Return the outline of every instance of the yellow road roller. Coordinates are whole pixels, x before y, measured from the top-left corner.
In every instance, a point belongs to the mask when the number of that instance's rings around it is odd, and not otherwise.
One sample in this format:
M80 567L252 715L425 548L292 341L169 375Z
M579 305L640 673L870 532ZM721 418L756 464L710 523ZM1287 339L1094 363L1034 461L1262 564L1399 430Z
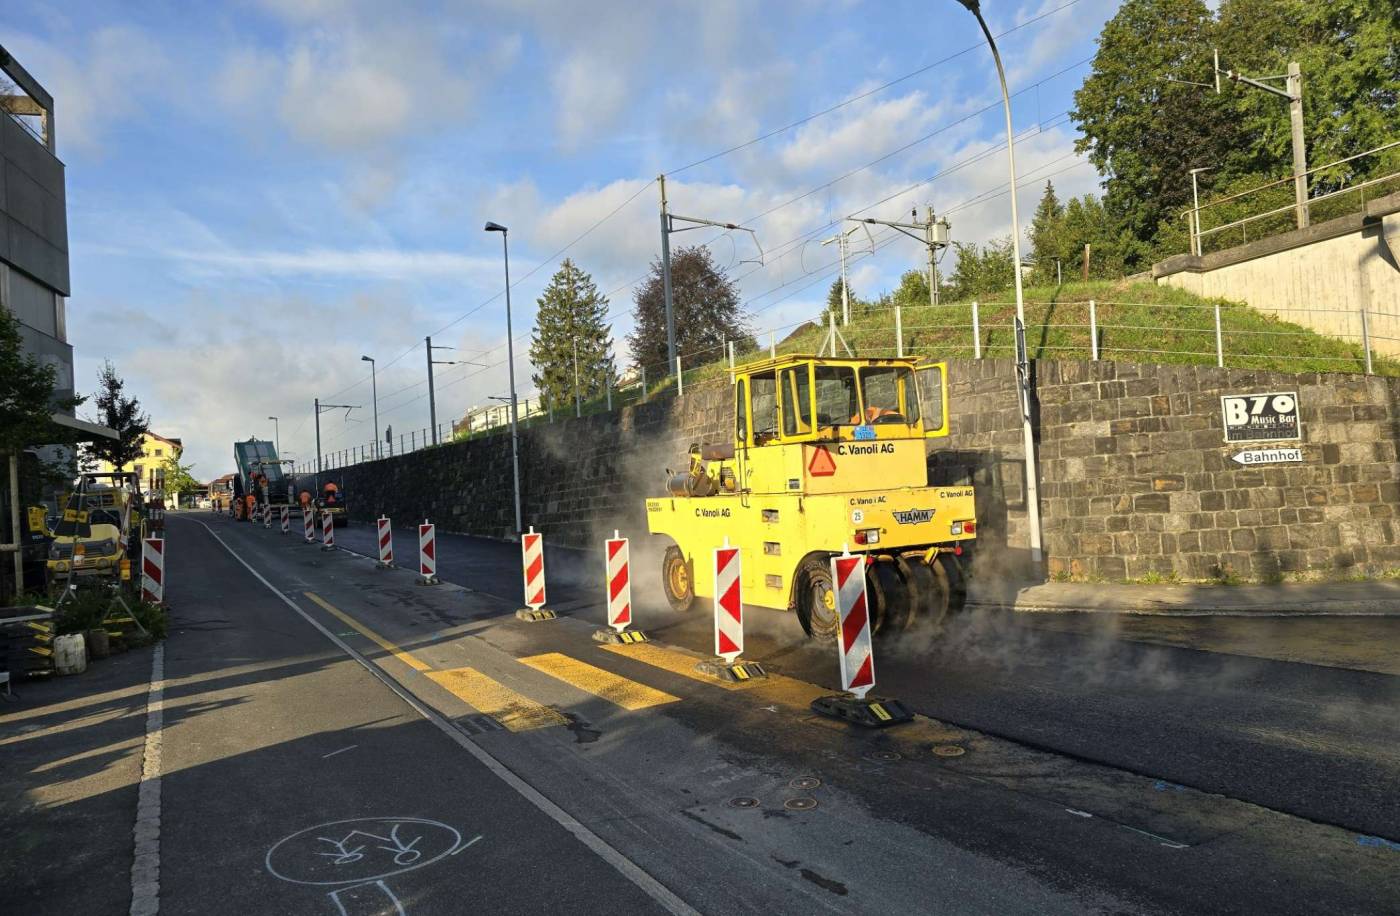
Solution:
M650 533L671 539L662 561L662 585L670 605L681 612L713 594L712 550L728 541L741 549L743 594L746 605L794 611L809 637L833 641L839 623L828 560L844 550L866 554L871 621L876 636L891 637L921 623L938 624L966 601L966 583L959 555L977 533L973 487L928 486L926 439L948 435L946 365L907 359L833 358L783 354L734 369L734 434L732 442L692 446L686 470L667 474L666 494L645 501Z

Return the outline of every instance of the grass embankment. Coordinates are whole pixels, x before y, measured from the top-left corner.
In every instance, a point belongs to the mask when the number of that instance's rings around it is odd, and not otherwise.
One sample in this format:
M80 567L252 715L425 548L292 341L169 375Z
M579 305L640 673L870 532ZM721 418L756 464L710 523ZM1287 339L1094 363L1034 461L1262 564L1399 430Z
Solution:
M1318 313L1318 317L1344 317L1344 339L1315 332L1302 325L1265 314L1240 303L1202 298L1189 292L1144 281L1115 280L1066 283L1061 286L1035 286L1024 289L1028 347L1032 359L1091 359L1090 302L1095 304L1100 359L1143 363L1216 365L1215 308L1219 304L1225 367L1293 372L1364 372L1366 358L1360 342L1359 316ZM975 357L971 300L930 306L915 306L902 309L904 355L939 359ZM1010 289L978 302L978 333L983 358L1014 356L1014 300ZM893 356L896 352L895 318L891 308L860 311L840 333L856 356ZM776 344L777 353L816 354L822 347L828 331L814 321L789 333ZM722 377L728 369L727 359L716 359L691 367L682 356L686 386ZM1373 371L1379 375L1400 376L1400 361L1373 354ZM640 384L613 392L613 408L634 403L643 398ZM674 388L675 378L659 378L649 369L646 397ZM739 357L740 363L767 355L767 331L758 331L760 349ZM583 414L605 412L607 401L600 396L582 403ZM559 420L574 415L573 404L555 410ZM521 422L526 427L550 422L543 415Z
M1216 365L1214 301L1184 291L1147 282L1093 281L1053 287L1031 287L1024 291L1029 354L1034 359L1089 359L1091 355L1090 300L1095 302L1100 359L1150 363ZM1362 372L1366 358L1359 342L1320 334L1303 326L1258 312L1244 304L1219 301L1225 367L1295 372ZM902 315L905 355L966 359L975 355L971 301L904 308ZM1009 290L978 303L978 325L982 357L1014 357L1014 302ZM859 314L841 333L857 356L887 356L895 354L894 318L890 309ZM813 325L797 332L778 345L779 352L817 352L827 332ZM1400 375L1400 362L1372 355L1376 374ZM723 364L696 369L695 380L723 371ZM1346 332L1360 336L1359 317L1347 316Z

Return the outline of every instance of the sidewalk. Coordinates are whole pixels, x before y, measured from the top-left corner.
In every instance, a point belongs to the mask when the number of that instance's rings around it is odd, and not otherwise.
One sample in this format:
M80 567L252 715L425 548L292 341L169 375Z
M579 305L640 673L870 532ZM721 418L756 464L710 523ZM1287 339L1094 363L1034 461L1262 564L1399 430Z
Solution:
M1400 616L1400 581L1382 581L1248 585L1137 585L1098 583L1020 583L994 580L970 583L968 606L1028 612L1098 612L1184 616L1207 615L1387 615Z

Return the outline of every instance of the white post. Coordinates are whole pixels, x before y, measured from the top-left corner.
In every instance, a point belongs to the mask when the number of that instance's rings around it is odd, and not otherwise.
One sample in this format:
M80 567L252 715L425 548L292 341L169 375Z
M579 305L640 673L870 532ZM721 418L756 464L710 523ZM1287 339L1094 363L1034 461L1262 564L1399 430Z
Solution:
M1223 338L1222 334L1220 305L1217 302L1214 306L1214 323L1217 361L1217 366L1223 368Z
M1091 359L1095 361L1099 360L1099 350L1096 311L1096 303L1092 298L1089 302L1089 311L1091 354Z
M776 336L774 331L770 331L770 358L775 358L776 354Z
M612 400L612 393L613 381L611 377L611 364L605 370L605 380L606 402L608 413L613 409Z
M732 371L735 367L735 345L734 341L727 341L726 344L728 352L729 362L729 367Z
M971 307L974 354L975 359L982 359L980 335L979 303L974 299Z
M1373 374L1372 356L1370 344L1368 311L1364 307L1360 310L1362 337L1363 346L1365 353L1365 373L1369 375Z
M678 396L683 394L683 375L681 357L677 355L675 363L677 382L677 390Z
M902 358L904 355L904 349L902 327L902 310L900 305L896 304L894 309L896 338L896 344L897 356Z

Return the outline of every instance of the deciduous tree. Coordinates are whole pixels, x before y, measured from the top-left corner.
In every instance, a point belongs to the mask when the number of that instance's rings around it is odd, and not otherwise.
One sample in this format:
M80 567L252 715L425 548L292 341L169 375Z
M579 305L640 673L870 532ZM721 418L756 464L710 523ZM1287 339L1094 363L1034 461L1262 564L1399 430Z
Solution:
M726 341L740 341L740 351L751 348L751 332L741 305L737 287L724 270L715 265L708 250L701 246L678 249L672 253L673 306L678 354L692 365L721 359ZM667 339L661 262L653 261L650 275L634 296L635 329L628 339L634 365L645 369L652 379L659 373L673 373L675 366L667 366Z

